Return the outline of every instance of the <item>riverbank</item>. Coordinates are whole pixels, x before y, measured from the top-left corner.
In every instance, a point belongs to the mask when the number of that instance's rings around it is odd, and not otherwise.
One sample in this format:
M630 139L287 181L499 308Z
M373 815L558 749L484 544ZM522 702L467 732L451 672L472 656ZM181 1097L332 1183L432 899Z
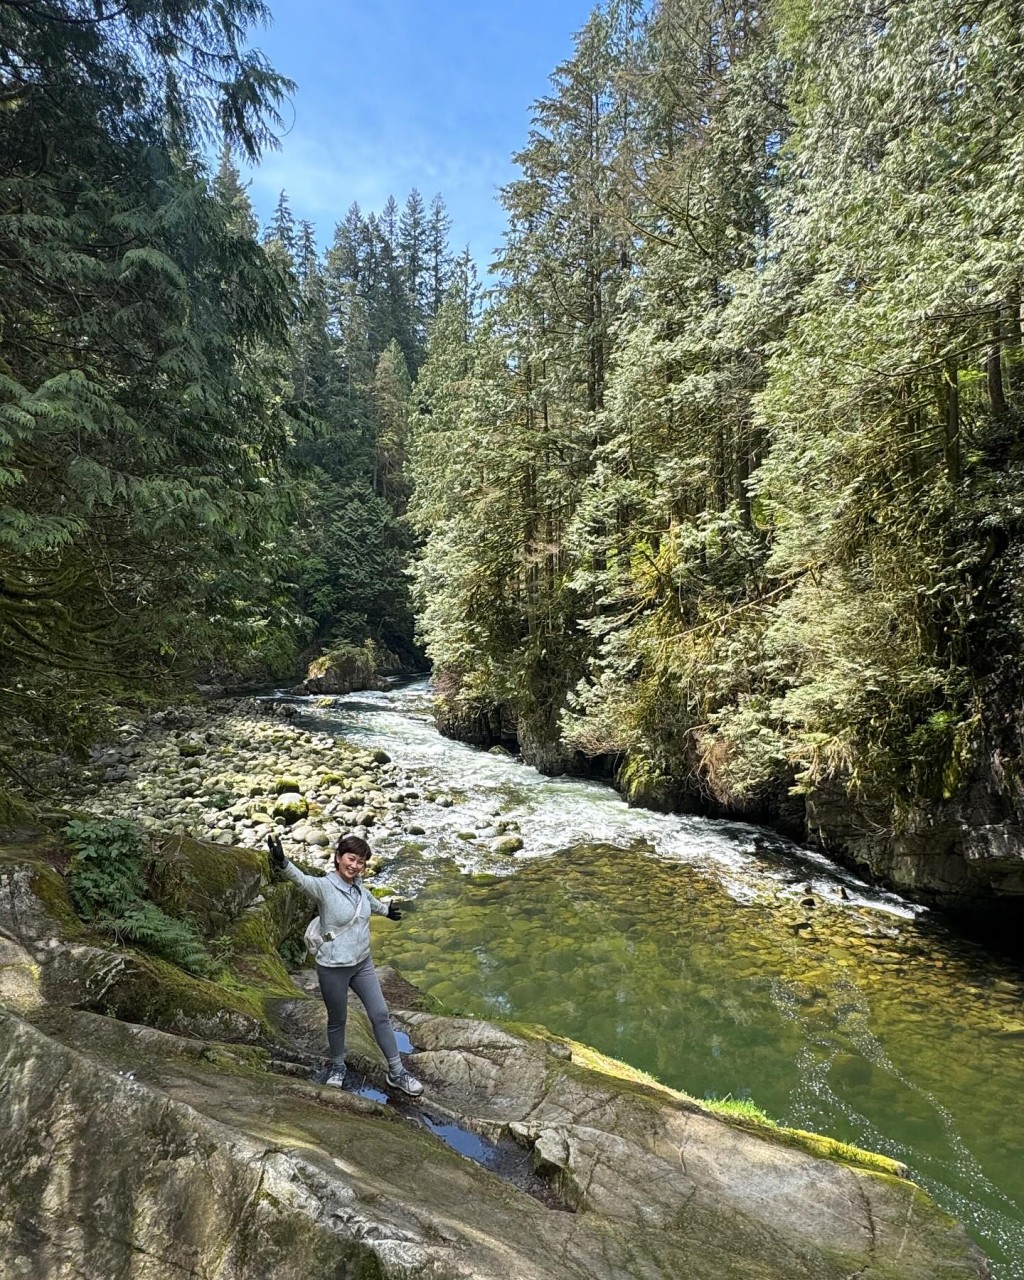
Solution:
M325 855L344 832L357 830L372 836L418 838L426 829L409 816L410 801L446 809L455 804L448 792L430 790L423 794L381 748L362 750L336 735L296 726L297 704L283 700L246 698L175 707L122 723L117 741L96 750L87 766L69 776L63 802L97 816L130 818L147 832L187 835L221 845L262 848L269 833L283 834L286 843L308 856ZM522 847L521 839L497 823L476 834L501 855ZM331 708L332 698L318 701L320 710Z
M819 781L811 790L796 792L796 775L779 776L773 785L745 800L717 789L698 760L679 755L674 766L655 769L629 754L589 756L563 745L559 717L519 718L511 705L460 701L457 684L441 675L434 716L439 731L449 738L483 748L498 744L521 752L524 762L550 776L574 776L609 783L632 805L661 812L754 824L818 851L870 882L938 912L965 933L993 943L1018 956L1024 954L1020 923L1024 902L1024 823L1019 812L1003 795L997 760L979 758L957 793L941 801L920 798L899 810L854 792L841 781Z
M305 751L303 733L366 759L381 750L391 763L373 766L386 800L407 793L368 829L382 881L414 901L401 929L380 928L374 949L454 1010L545 1024L689 1092L751 1100L783 1124L828 1134L901 1160L947 1211L958 1216L995 1260L998 1280L1024 1279L1024 1193L1018 1152L1024 1141L1017 1102L1024 1085L1019 1047L1024 1023L1022 973L958 941L911 903L871 887L818 855L753 827L628 807L612 788L577 778L545 776L511 758L441 738L433 725L431 689L421 683L344 697L264 704L265 712L286 705L297 714L275 726L301 733L291 750ZM525 847L510 856L494 853L497 825L514 826ZM117 781L89 799L96 809L126 795ZM274 730L273 717L252 728L244 715L238 726L250 735ZM259 845L259 831L241 821L238 839ZM174 776L194 780L204 772L185 768Z

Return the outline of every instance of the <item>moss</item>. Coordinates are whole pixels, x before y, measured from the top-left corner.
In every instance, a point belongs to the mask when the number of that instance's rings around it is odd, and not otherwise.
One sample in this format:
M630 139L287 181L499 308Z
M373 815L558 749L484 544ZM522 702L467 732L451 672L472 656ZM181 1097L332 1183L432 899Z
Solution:
M236 1045L212 1042L204 1047L200 1055L201 1059L221 1070L235 1074L253 1075L265 1073L269 1067L269 1054L266 1050L251 1046Z
M865 1150L829 1137L803 1131L749 1121L739 1122L738 1127L747 1128L771 1138L782 1144L802 1150L817 1157L859 1168L890 1177L918 1190L923 1204L930 1203L924 1193L907 1181L907 1171L904 1165L883 1155Z
M295 823L309 814L309 803L302 797L297 795L292 798L285 799L281 795L274 803L272 809L273 816L279 817L290 825Z
M163 836L154 846L149 875L149 885L154 901L172 914L186 912L194 918L201 932L208 937L223 934L258 889L267 865L263 855L253 850L213 844L178 835Z
M0 828L25 822L30 821L33 815L31 807L25 799L14 792L0 788Z
M270 913L265 910L265 903L248 908L234 924L229 934L237 951L271 953L279 943Z
M750 1099L720 1098L712 1097L699 1099L701 1107L718 1115L742 1119L747 1119L777 1130L780 1126Z
M53 867L40 863L33 867L29 886L34 896L45 905L50 915L60 927L61 936L68 940L76 940L84 935L85 929L74 910L65 880Z
M311 913L308 899L290 883L281 883L268 887L264 902L246 909L227 933L231 943L231 971L236 978L272 997L295 996L296 990L290 978L281 954L281 947L292 938L300 941ZM303 944L301 954L306 954Z
M272 955L254 954L246 954L236 957L231 964L232 973L243 985L243 989L258 992L262 999L276 999L296 996L296 989L280 956L276 952Z
M261 999L257 992L189 975L169 962L137 952L118 951L132 958L122 978L103 998L98 1011L109 1013L118 1018L176 1032L226 1040L239 1039L250 1042L269 1030Z

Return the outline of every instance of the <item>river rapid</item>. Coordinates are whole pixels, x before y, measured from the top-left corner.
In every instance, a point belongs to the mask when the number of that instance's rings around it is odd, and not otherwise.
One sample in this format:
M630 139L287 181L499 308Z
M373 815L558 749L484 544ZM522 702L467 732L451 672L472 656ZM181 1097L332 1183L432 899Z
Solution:
M411 898L411 908L399 928L375 922L375 953L456 1012L536 1022L616 1056L695 1096L749 1100L782 1124L828 1134L900 1160L941 1205L961 1219L992 1260L995 1280L1024 1280L1024 968L958 939L925 911L891 894L871 889L825 859L751 826L631 809L606 785L545 777L519 762L441 738L432 725L429 688L422 682L379 693L355 693L325 706L299 699L303 724L388 753L416 792L400 826L368 831L378 857L377 879ZM524 848L513 854L495 852L502 829L520 833Z

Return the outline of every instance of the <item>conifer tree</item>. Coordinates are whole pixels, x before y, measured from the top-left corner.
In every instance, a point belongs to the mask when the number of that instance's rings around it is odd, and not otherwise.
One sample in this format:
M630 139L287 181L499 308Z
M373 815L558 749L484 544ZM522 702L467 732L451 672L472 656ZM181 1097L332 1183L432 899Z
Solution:
M110 692L193 669L216 653L237 659L254 636L251 625L277 592L267 547L278 522L273 482L290 427L274 394L291 307L288 283L253 240L230 168L222 162L219 199L192 150L216 124L250 155L257 155L287 85L241 44L249 21L263 12L253 4L145 3L118 14L68 0L44 5L0 7L8 93L2 151L0 311L0 767L15 777L11 743L68 746L85 741Z

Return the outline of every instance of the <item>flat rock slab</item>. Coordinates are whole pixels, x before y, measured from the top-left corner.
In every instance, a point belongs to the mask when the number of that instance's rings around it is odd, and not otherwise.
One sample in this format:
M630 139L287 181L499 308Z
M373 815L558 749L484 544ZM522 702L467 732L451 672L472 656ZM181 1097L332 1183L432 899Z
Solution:
M623 1137L622 1082L586 1102L578 1075L592 1074L498 1028L410 1013L410 1033L438 1044L449 1020L448 1046L426 1049L414 1059L425 1071L458 1052L470 1065L451 1090L480 1090L481 1071L494 1081L513 1071L528 1081L533 1107L518 1123L550 1162L582 1180L578 1213L550 1209L449 1148L391 1107L266 1071L266 1054L246 1046L204 1043L76 1010L51 1007L34 1010L31 1022L0 1012L0 1184L15 1191L0 1202L0 1274L50 1280L257 1280L339 1280L358 1277L502 1280L803 1280L938 1280L985 1276L986 1268L960 1229L911 1184L777 1148L641 1092L628 1121L646 1118L637 1134ZM763 1159L739 1175L736 1142L764 1151ZM829 1239L816 1241L807 1232L825 1216L836 1220ZM708 1147L704 1122L725 1130L726 1147ZM566 1071L564 1088L544 1080L548 1061ZM728 1188L722 1200L701 1188L697 1174ZM494 1115L513 1089L489 1094ZM679 1124L665 1136L665 1108ZM784 1230L783 1208L797 1220Z

